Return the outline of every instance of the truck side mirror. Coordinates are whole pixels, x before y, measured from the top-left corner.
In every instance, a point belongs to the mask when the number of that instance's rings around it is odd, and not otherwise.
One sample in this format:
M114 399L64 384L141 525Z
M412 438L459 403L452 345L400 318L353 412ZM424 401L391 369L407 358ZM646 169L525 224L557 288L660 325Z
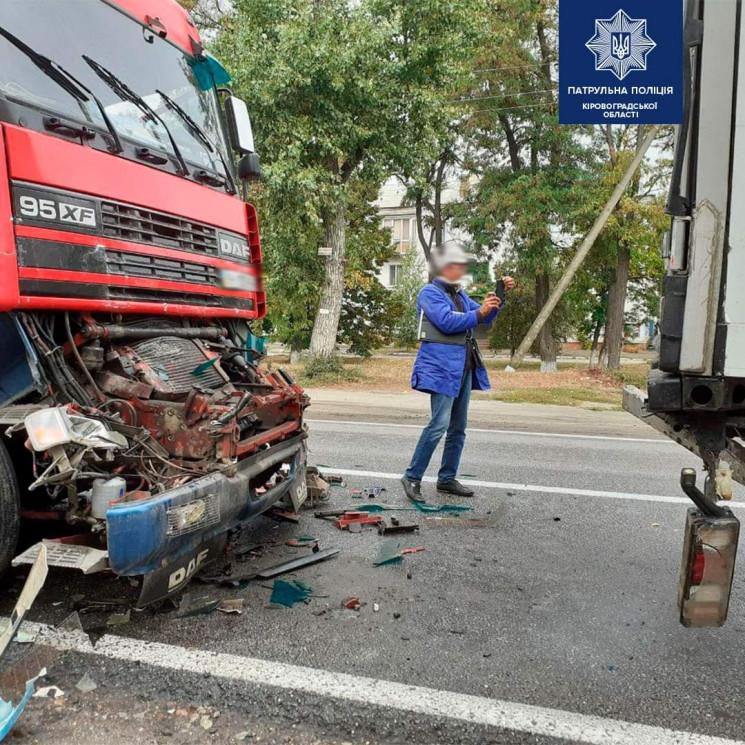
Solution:
M251 154L255 152L253 133L250 118L246 104L243 100L231 95L226 98L224 106L231 143L234 150L242 155Z
M238 162L238 175L241 180L253 182L261 179L261 168L259 155L255 153L249 153L240 158Z

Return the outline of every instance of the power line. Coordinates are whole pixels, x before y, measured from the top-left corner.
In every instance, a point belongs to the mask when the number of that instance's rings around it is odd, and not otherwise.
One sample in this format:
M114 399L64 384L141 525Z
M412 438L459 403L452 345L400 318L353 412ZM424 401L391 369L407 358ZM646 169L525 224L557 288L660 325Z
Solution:
M471 71L471 74L487 72L493 72L515 70L537 69L547 66L545 65L553 66L558 64L557 60L549 63L542 63L530 65L524 65L503 67L483 68L479 68Z
M513 110L520 109L529 109L547 106L554 105L554 102L546 102L538 104L526 105L508 107L504 107L488 109L480 109L471 113L471 118L476 115L482 113L497 112Z
M453 103L458 103L478 101L498 99L527 95L535 95L552 92L557 92L558 89L553 88L551 89L547 89L535 91L516 92L512 92L491 96L484 96L456 99L451 102Z

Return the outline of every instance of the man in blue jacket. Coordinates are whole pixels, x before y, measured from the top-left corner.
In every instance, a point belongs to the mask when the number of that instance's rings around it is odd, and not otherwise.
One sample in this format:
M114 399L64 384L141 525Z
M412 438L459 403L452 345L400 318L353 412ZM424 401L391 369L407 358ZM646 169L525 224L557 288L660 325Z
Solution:
M473 300L458 285L466 272L468 258L462 247L453 241L445 244L435 258L438 276L422 289L418 297L417 307L420 315L420 337L422 341L412 373L411 384L415 390L429 393L431 398L431 420L421 435L410 464L402 480L406 496L414 502L426 502L421 493L421 482L433 453L442 437L447 434L437 484L437 491L459 497L473 497L475 492L456 481L456 477L465 441L469 400L471 389L486 390L490 388L488 375L473 335L473 329L480 324L489 324L498 316L501 302L492 292L481 306ZM510 290L515 285L512 278L504 277L505 290Z

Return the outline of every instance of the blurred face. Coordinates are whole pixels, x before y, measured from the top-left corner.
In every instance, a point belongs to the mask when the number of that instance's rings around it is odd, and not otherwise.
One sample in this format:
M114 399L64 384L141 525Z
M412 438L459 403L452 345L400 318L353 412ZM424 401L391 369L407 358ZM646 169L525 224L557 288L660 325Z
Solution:
M466 272L467 266L466 264L447 264L440 272L440 276L450 282L455 283L459 282L462 279Z

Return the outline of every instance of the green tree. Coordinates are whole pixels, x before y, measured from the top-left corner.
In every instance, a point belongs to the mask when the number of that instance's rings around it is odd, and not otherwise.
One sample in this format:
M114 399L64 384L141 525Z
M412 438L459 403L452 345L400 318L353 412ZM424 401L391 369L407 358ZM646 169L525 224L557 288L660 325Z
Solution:
M389 343L394 339L398 319L404 311L404 307L398 298L380 283L376 276L364 272L353 274L347 278L347 290L344 297L340 322L339 341L349 344L350 353L366 357L370 356L373 350Z
M418 328L419 322L416 304L418 295L425 283L426 271L426 265L420 253L412 248L405 255L399 271L398 283L392 292L400 307L400 313L396 320L394 336L395 341L405 347L412 348L418 344Z
M600 363L611 369L619 369L624 336L630 320L642 322L658 316L658 291L664 268L659 247L670 220L665 214L663 195L667 188L670 168L670 130L663 130L657 142L655 155L643 163L594 246L585 266L585 290L596 306L588 313L594 318L593 347L597 346L601 326L605 326L604 341L600 356ZM573 197L576 207L571 217L574 229L580 233L586 232L635 154L645 134L643 126L608 126L594 128L595 164L573 188ZM633 303L633 310L628 309L629 298Z
M348 3L344 0L236 0L233 13L222 20L215 50L233 73L235 90L248 100L254 118L257 141L264 160L265 188L272 205L265 217L316 228L298 239L307 255L323 245L332 249L323 266L310 342L312 355L328 356L333 352L342 308L350 221L358 181L379 187L396 135L399 114L391 81L391 62L386 53L393 33L390 24L370 10L367 4ZM296 260L292 252L279 259L284 267Z
M556 21L555 4L541 0L504 0L490 7L485 19L491 31L491 42L482 49L471 95L475 107L469 119L473 155L468 164L479 179L478 185L461 207L455 210L455 219L473 235L476 246L487 253L499 253L515 267L516 276L532 286L534 315L543 307L550 293L551 283L561 267L564 253L571 244L564 234L564 218L571 208L570 195L572 185L584 167L584 151L577 127L559 126L556 94ZM538 338L542 369L552 371L556 369L557 341L552 318L543 328Z
M397 147L393 154L392 173L399 178L406 190L404 202L415 209L417 237L428 263L432 249L442 243L446 220L443 192L449 178L460 168L467 143L462 136L468 104L464 97L470 83L475 55L488 34L482 22L487 0L469 0L463 3L444 0L369 0L381 15L389 19L395 30L388 53L392 61L393 81L399 96L400 120L397 129Z

